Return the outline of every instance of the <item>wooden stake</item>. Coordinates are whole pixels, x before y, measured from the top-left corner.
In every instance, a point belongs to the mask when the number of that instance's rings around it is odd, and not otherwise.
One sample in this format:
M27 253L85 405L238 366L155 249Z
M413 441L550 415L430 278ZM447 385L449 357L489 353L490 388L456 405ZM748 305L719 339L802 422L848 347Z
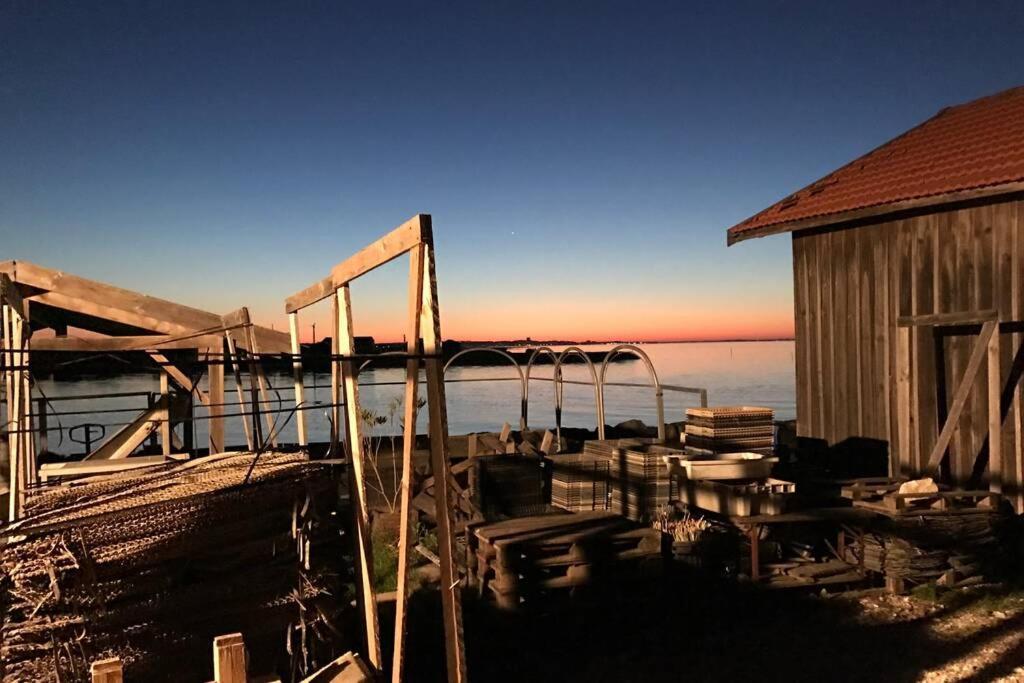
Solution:
M350 453L354 490L358 559L366 634L368 659L375 668L381 669L382 660L375 590L373 586L373 551L370 530L369 510L365 486L365 469L358 385L358 367L354 361L344 360L342 364L347 445ZM337 290L336 297L338 304L338 321L337 334L340 356L352 356L355 352L349 287L345 285Z
M407 361L404 406L404 419L402 477L400 487L400 530L396 609L392 674L392 683L399 683L403 680L407 606L408 602L408 582L410 549L413 541L411 532L412 522L412 461L415 448L418 392L419 366L418 359L413 357L419 351L420 327L423 299L424 245L418 245L410 251L410 265L408 290L408 324L406 350L410 357Z
M215 683L247 683L247 659L242 633L235 633L216 637L213 642L214 676Z
M122 664L119 658L115 657L107 659L94 661L91 665L90 669L91 679L92 683L123 683L123 669Z
M298 313L294 312L289 314L289 320L291 343L291 351L293 358L294 389L296 408L295 416L298 442L302 447L307 445L306 427L305 423L303 369L301 359L301 346L299 336Z

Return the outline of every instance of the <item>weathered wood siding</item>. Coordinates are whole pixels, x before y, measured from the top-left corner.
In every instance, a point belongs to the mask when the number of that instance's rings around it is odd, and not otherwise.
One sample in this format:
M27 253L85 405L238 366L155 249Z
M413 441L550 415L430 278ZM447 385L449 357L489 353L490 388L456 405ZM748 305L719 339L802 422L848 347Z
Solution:
M853 436L886 440L895 468L906 473L920 472L931 451L979 328L957 328L939 336L930 328L913 328L910 334L911 381L898 388L896 318L907 315L998 309L1000 318L1004 418L1002 428L1005 493L1020 495L1022 479L1022 397L1013 358L1021 345L1021 328L1010 321L1024 321L1024 200L1011 200L835 229L809 231L793 234L796 332L798 433L835 444ZM978 453L987 453L987 379L982 370L950 445L949 473L956 484L968 482ZM899 434L899 410L909 411L909 433Z

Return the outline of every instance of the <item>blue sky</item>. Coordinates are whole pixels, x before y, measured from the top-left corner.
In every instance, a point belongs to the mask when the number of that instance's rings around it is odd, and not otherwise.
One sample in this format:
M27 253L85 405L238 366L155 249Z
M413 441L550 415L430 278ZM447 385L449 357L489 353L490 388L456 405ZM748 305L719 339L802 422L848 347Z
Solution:
M1024 83L1022 3L776 3L580 2L372 3L2 2L0 9L0 258L26 259L221 313L248 304L264 323L283 325L283 298L326 274L329 267L418 211L434 214L444 333L454 337L692 338L781 334L792 328L790 242L781 236L725 248L725 228L950 105ZM354 285L357 332L399 337L404 263ZM303 322L326 319L326 309L313 311Z

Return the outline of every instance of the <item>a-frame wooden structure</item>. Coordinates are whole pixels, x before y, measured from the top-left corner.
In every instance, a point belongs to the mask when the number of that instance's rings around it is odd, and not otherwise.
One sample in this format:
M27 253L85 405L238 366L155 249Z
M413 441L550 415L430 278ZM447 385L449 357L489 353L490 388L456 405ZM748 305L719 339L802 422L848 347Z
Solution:
M210 451L215 453L224 449L224 365L221 361L226 337L233 352L235 345L230 332L240 328L245 334L236 344L253 353L288 353L291 349L288 334L252 325L245 310L222 316L22 261L0 261L0 297L3 303L2 357L8 410L7 428L11 463L9 520L17 518L26 485L35 481L37 474L30 378L30 351L65 351L92 352L145 351L161 369L162 418L149 421L160 425L165 456L170 453L170 408L167 385L172 381L209 408ZM193 349L215 360L209 364L209 392L203 392L191 379L163 355L167 350ZM138 442L137 436L100 457L116 459L126 457ZM68 327L86 331L93 336L68 337ZM48 328L54 330L55 336L33 336L34 332Z
M349 282L406 253L410 256L402 474L400 497L401 513L398 583L392 674L393 682L405 680L404 658L411 528L412 460L416 437L417 393L421 360L426 374L431 469L435 484L434 488L441 573L441 587L448 679L451 683L464 683L467 679L463 637L459 576L455 562L451 488L449 480L448 431L441 351L441 338L431 219L429 215L419 214L332 269L326 277L286 300L295 362L296 403L303 405L302 369L298 354L298 311L326 298L332 299L333 325L332 399L333 404L332 451L340 441L339 426L344 420L347 450L351 457L361 601L365 619L367 659L379 669L383 662L372 573L373 557L364 474L366 465L361 432L358 381L359 359L355 355ZM306 443L301 409L297 412L300 443ZM418 344L422 337L422 354Z

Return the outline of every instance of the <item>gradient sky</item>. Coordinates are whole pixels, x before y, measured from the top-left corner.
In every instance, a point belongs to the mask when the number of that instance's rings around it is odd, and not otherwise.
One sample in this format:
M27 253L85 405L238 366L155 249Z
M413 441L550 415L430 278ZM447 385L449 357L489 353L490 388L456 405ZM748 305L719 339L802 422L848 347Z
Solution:
M783 336L793 333L789 239L780 236L725 248L726 228L937 112L939 108L1024 83L1024 3L753 3L613 2L322 3L50 2L0 0L0 259L23 259L222 313L248 304L260 322L284 328L283 298L324 276L334 264L417 212L433 213L444 336L467 339L537 338L650 339ZM357 333L399 339L407 269L404 260L353 284ZM303 339L313 319L326 330L324 303L303 317Z

